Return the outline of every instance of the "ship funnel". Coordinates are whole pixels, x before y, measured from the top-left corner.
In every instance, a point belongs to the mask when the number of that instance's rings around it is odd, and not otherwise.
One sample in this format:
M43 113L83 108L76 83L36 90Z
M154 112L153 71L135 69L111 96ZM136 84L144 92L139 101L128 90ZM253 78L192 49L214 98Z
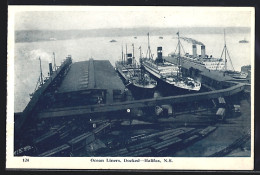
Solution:
M196 58L197 56L197 49L196 44L193 44L192 46L193 54L193 58Z
M201 48L201 57L204 58L205 58L206 54L205 56L205 45L202 45Z
M132 54L130 53L131 54L127 54L127 64L132 64Z
M52 63L49 63L49 72L50 76L53 74Z
M162 47L157 47L157 57L155 61L157 63L162 63L163 62L162 53Z

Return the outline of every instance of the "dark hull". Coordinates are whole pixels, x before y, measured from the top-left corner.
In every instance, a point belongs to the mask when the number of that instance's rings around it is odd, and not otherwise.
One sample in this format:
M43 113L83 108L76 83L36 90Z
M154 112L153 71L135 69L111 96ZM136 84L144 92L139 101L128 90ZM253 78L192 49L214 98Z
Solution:
M155 90L155 88L147 88L138 86L134 86L136 85L132 83L129 83L129 80L126 79L124 75L123 75L121 71L117 70L118 73L120 77L126 86L126 88L127 88L131 91L133 96L135 99L152 98L154 94Z
M134 85L134 84L130 84L126 87L132 92L132 94L134 98L134 99L138 100L139 99L149 98L153 98L155 90L155 88L142 88Z
M177 87L168 83L165 81L155 76L150 73L149 73L151 77L155 79L156 81L157 79L157 85L156 89L157 89L163 93L163 96L170 96L177 95L188 94L201 92L201 90L197 91L190 90Z

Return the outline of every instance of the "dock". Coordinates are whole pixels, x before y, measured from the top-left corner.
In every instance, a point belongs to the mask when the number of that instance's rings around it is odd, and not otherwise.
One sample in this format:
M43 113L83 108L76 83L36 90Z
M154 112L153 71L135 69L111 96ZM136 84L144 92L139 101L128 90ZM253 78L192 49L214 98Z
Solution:
M115 91L121 93L124 91L125 87L111 64L108 60L96 60L90 59L87 61L76 62L71 65L70 70L67 75L64 79L60 87L58 87L58 94L61 98L61 102L67 99L64 99L65 95L70 100L72 99L68 96L74 96L74 100L77 105L80 105L80 103L87 105L95 103L95 98L100 100L100 103L109 103L109 104L114 102L113 97ZM82 102L83 96L93 101L88 101ZM65 106L62 103L61 106ZM72 103L71 106L75 106Z
M175 135L171 132L181 128L168 127L168 131L164 129L145 134L138 133L143 136L136 140L136 145L133 141L128 143L127 140L139 134L132 135L128 135L123 138L110 140L106 142L107 133L111 132L115 126L123 130L140 127L142 130L142 124L130 127L119 124L123 120L133 120L134 111L150 110L149 114L139 117L145 121L149 115L155 115L155 107L166 105L171 106L175 114L176 106L184 104L188 107L201 101L213 101L217 99L225 99L250 89L250 84L245 82L237 81L233 78L216 71L210 71L201 65L183 60L182 67L183 73L195 77L200 78L202 83L209 91L170 96L152 98L137 100L126 98L127 92L125 85L116 72L114 68L108 60L98 60L90 59L86 61L77 62L73 62L69 56L61 65L35 93L31 100L23 112L16 115L15 128L15 150L18 150L28 145L39 150L31 154L35 156L64 156L73 155L77 156L102 155L106 154L116 156L120 155L125 156L143 156L166 155L168 149L175 148L175 145L186 145L179 148L183 148L196 141L205 137L200 134L203 124L199 123L199 128L184 128L192 131L181 131ZM95 145L94 143L99 141L105 146L94 148L91 153L85 148ZM174 123L168 122L161 124L155 122L150 126L159 125L165 125L170 126ZM209 125L209 121L213 120L212 115L207 115L205 125ZM203 108L198 110L204 111L208 113L216 108L209 109ZM177 60L167 56L166 60L173 63ZM187 118L189 118L191 113L188 108L182 113L188 112ZM35 140L30 141L30 135L37 135ZM19 145L20 139L25 141L23 146ZM47 150L44 144L50 145ZM167 117L173 117L174 113ZM153 140L146 140L152 137ZM196 122L192 125L196 126ZM28 154L24 152L23 155Z
M211 99L225 96L229 96L235 94L244 90L245 86L244 84L238 84L238 85L225 89L207 92L176 96L162 97L155 98L151 99L137 100L133 101L129 101L118 103L109 104L103 105L81 106L70 108L55 109L51 109L44 111L40 112L37 117L41 119L45 118L62 117L70 116L75 115L82 115L94 113L104 112L108 112L121 110L125 110L133 108L149 107L159 105L168 104L172 104L190 102L195 100L197 101L207 99Z

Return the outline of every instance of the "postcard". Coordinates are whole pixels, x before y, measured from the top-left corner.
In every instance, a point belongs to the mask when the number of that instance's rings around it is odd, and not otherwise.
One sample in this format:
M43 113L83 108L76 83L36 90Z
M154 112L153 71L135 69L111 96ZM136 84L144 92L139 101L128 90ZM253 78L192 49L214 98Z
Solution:
M9 5L8 9L7 102L6 131L6 169L89 169L102 170L106 169L151 170L252 170L254 166L254 79L255 9L251 7L206 7L144 6L21 6Z

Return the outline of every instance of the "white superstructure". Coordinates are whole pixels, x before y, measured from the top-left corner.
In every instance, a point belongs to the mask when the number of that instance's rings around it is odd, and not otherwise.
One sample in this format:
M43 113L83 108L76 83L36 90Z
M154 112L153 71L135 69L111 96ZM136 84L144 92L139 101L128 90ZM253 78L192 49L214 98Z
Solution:
M223 59L212 58L205 60L205 58L202 62L205 66L207 69L214 70L223 70L225 67L225 63Z
M201 87L201 83L189 77L185 77L182 75L180 63L178 64L174 64L163 60L162 55L162 47L157 47L157 57L154 61L149 55L149 58L143 59L142 64L147 71L154 76L160 80L165 82L168 84L173 85L173 87L176 87L180 89L199 91ZM178 37L178 42L179 50L178 59L182 59L180 57L180 47L179 32L177 33ZM149 34L148 32L148 50L150 56Z

